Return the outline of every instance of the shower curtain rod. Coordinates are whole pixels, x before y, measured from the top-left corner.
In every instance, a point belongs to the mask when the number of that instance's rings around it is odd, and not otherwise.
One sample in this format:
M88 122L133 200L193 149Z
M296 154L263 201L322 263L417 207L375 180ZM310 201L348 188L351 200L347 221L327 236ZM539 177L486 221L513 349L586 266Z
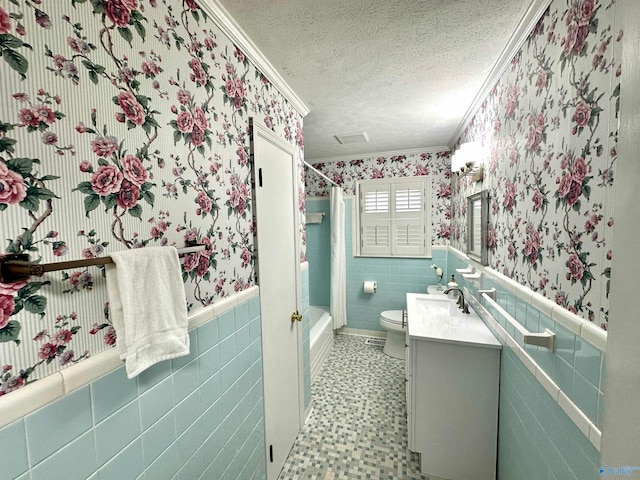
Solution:
M340 185L330 179L325 175L315 168L308 163L309 162L304 161L304 164L320 176L335 186L339 187Z

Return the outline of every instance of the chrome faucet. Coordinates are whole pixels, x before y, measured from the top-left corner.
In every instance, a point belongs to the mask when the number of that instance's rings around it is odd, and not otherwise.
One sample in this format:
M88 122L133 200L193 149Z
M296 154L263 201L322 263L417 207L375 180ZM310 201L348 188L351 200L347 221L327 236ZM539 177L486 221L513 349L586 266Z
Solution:
M457 287L453 286L446 289L446 290L442 293L447 294L452 291L458 291L459 293L457 304L460 308L463 314L468 314L470 313L468 307L468 306L464 299L464 295L462 291Z

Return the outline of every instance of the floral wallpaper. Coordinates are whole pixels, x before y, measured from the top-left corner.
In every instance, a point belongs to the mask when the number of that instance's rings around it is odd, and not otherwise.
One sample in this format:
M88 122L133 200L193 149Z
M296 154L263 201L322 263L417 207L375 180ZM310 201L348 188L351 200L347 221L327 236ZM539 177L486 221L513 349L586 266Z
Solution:
M182 274L191 311L255 284L255 258L248 120L251 116L297 147L302 162L303 137L302 117L209 18L194 0L0 0L0 80L2 84L2 107L0 111L0 224L4 253L28 254L33 261L48 262L105 256L112 251L156 245L183 246L190 241L205 244L206 250L182 258ZM17 283L0 283L0 396L112 346L117 338L110 321L102 267L91 267L50 273Z
M368 157L346 161L312 163L312 166L342 187L345 195L355 195L355 180L397 177L405 177L429 175L432 179L431 185L432 225L432 243L439 245L448 245L451 233L450 227L451 195L451 173L449 151L438 151L440 152L408 153L401 155ZM305 188L307 196L312 197L328 196L332 185L311 170L307 170L305 180Z
M489 234L490 266L605 329L608 321L608 301L612 251L611 247L614 217L612 196L615 176L618 104L620 97L620 42L623 35L614 24L615 3L610 0L555 0L550 6L467 127L459 142L475 141L484 147L488 157L483 183L474 184L469 177L453 177L452 244L463 251L466 240L466 196L487 188L491 197Z

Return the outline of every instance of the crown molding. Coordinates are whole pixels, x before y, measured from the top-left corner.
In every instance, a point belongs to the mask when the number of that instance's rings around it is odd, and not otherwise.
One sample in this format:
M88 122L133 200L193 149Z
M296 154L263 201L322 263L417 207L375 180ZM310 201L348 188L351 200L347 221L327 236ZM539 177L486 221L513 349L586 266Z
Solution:
M434 147L430 147L410 149L392 151L378 152L356 153L347 155L332 157L327 157L305 158L305 161L309 163L331 163L341 161L346 162L357 159L377 157L387 157L401 155L407 155L427 153L436 153L444 151L450 151L449 146L436 146Z
M456 143L491 90L504 73L514 56L522 46L546 10L552 2L552 0L533 0L523 18L516 28L488 76L477 93L454 133L449 142L449 148L452 152Z
M216 24L231 41L238 46L251 61L269 80L282 94L291 104L294 109L303 117L307 115L310 110L292 89L265 56L258 48L244 31L231 16L227 10L216 0L200 0L199 4L213 20Z

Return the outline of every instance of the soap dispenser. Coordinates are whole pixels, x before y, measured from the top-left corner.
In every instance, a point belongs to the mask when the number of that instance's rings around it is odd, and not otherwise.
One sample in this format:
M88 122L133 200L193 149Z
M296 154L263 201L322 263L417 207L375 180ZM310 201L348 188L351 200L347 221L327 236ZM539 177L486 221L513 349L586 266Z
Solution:
M453 288L451 287L459 288L454 276L453 274L451 278L451 279L447 285L448 290L449 289ZM449 298L453 299L457 299L459 295L459 291L457 290L450 290L447 294Z

